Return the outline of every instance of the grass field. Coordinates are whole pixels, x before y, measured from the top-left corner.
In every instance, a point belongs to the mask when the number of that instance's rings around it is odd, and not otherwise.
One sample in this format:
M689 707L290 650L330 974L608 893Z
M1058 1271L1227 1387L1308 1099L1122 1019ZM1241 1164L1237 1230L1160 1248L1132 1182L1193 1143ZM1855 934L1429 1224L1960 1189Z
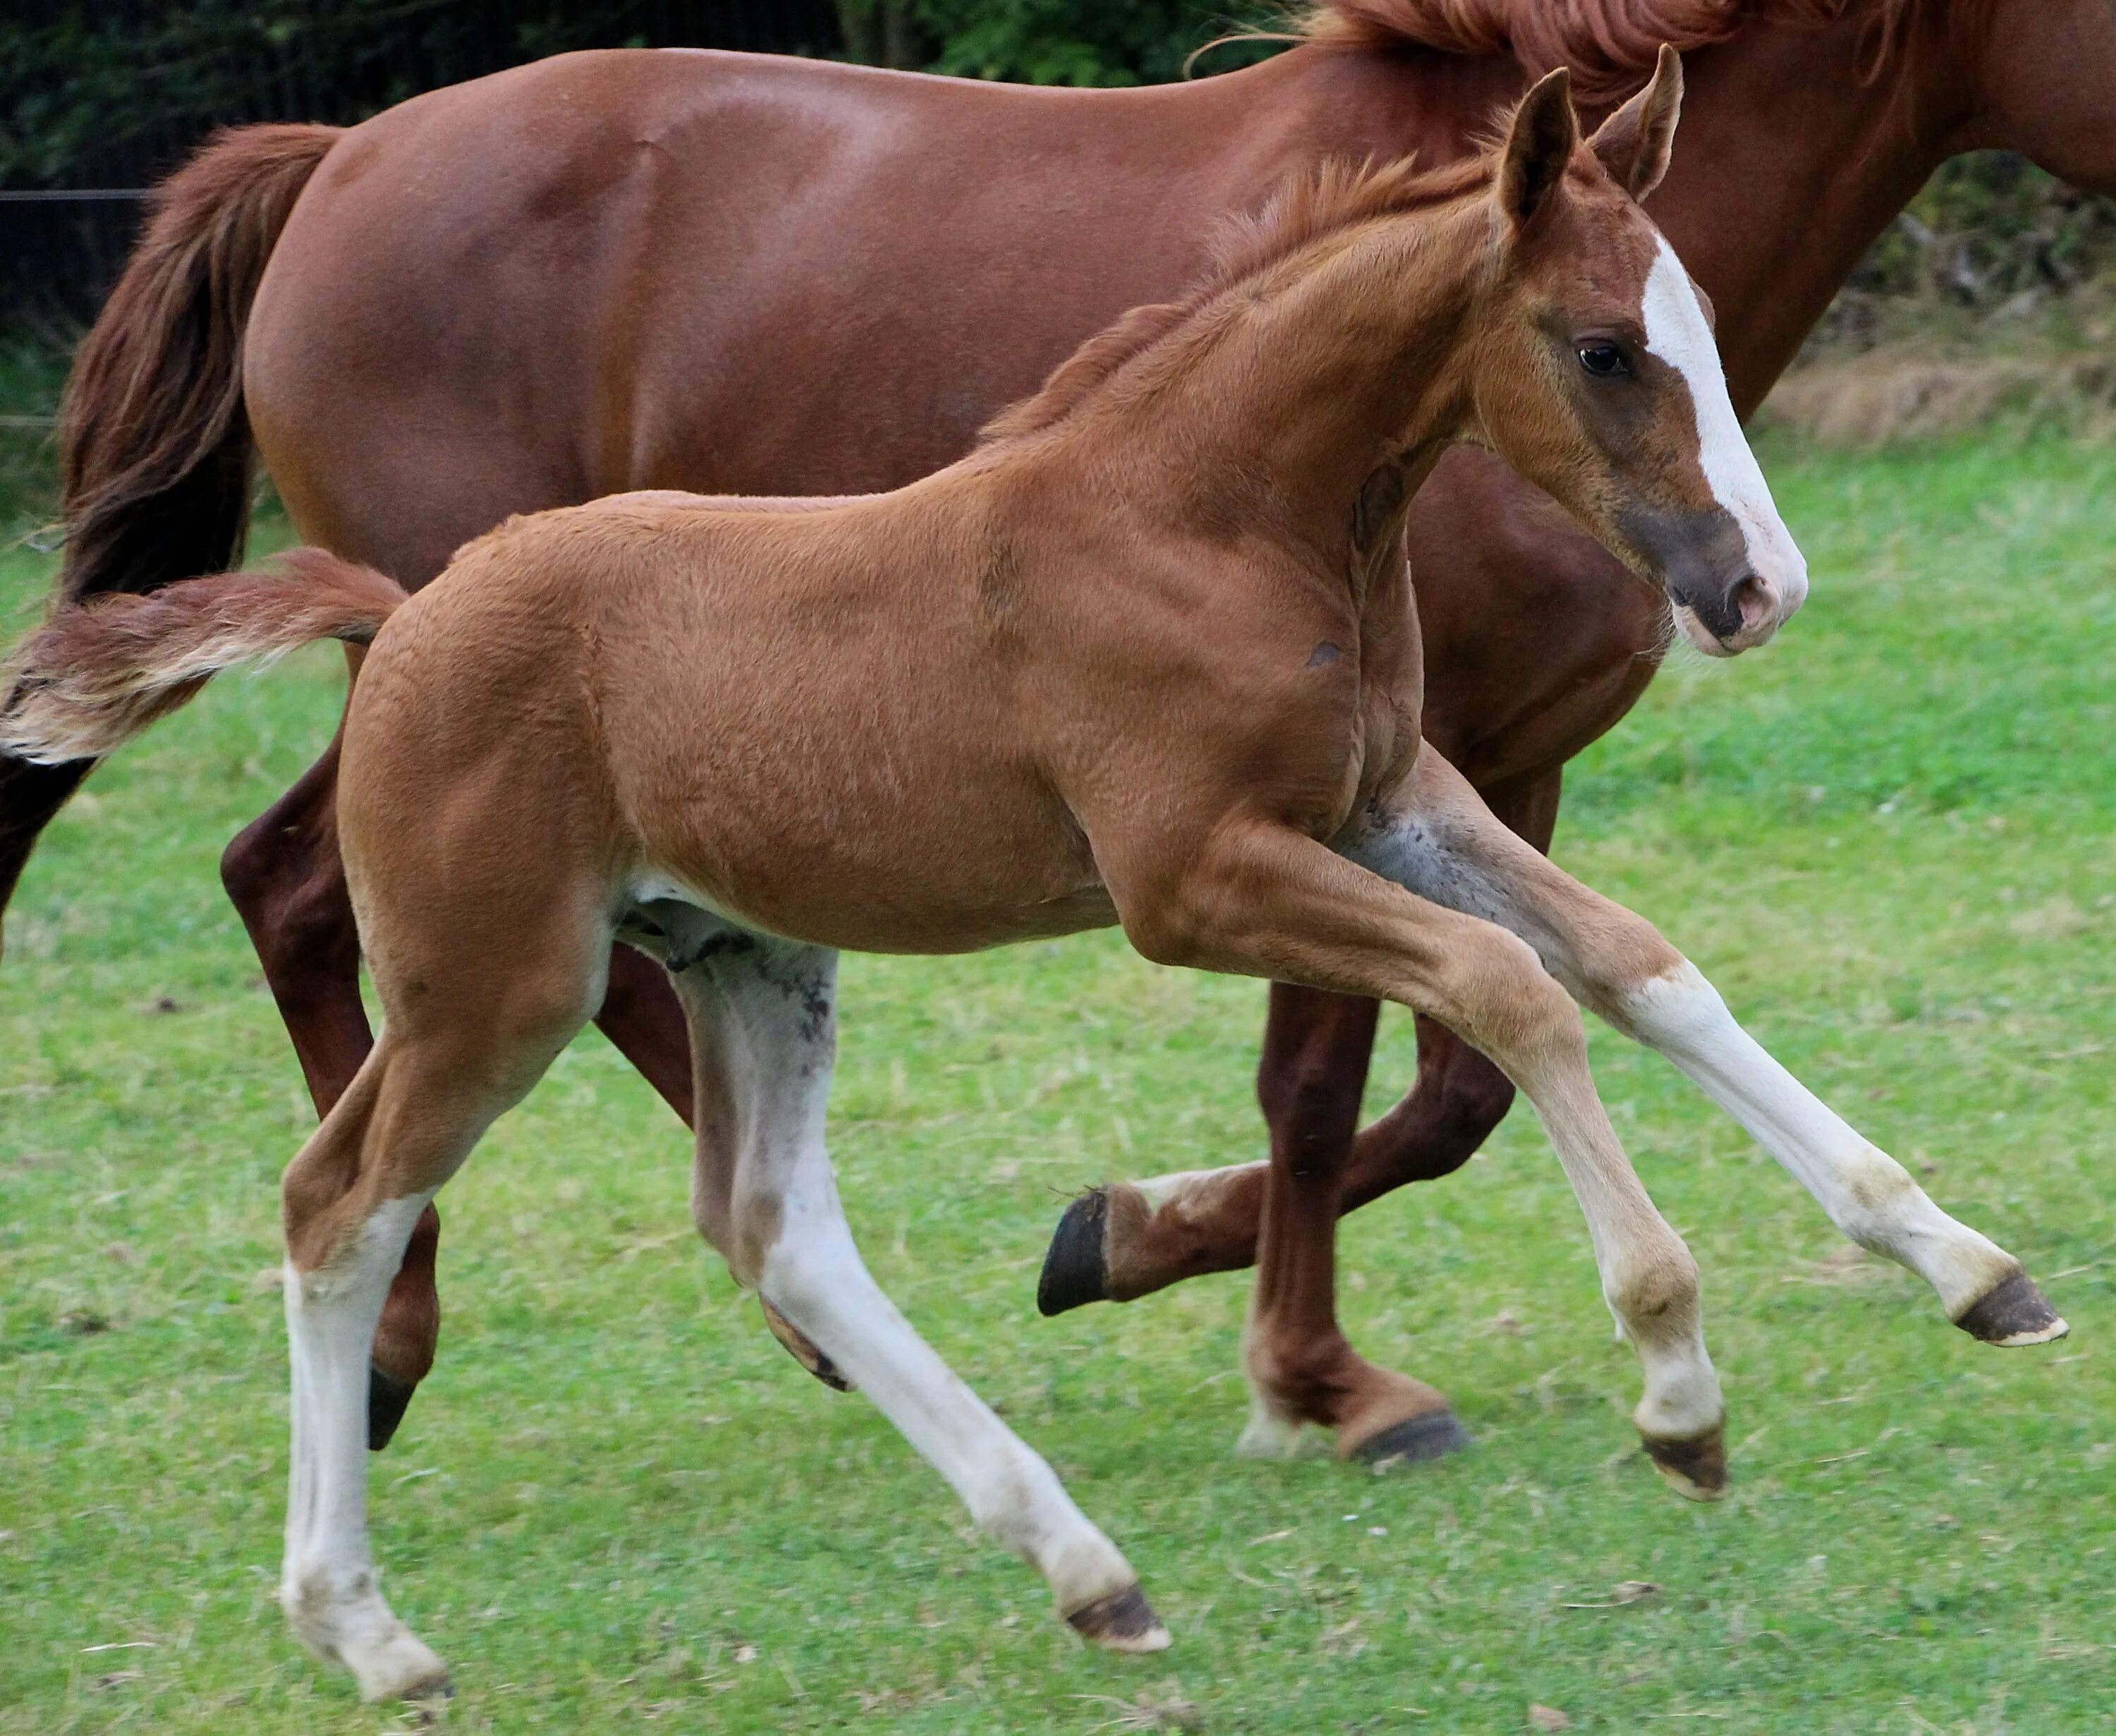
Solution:
M1647 1470L1626 1418L1638 1377L1600 1302L1581 1222L1534 1119L1521 1111L1460 1176L1382 1201L1346 1226L1347 1319L1368 1354L1445 1387L1479 1441L1474 1453L1396 1476L1238 1460L1240 1277L1042 1322L1031 1293L1061 1195L1089 1182L1257 1155L1250 1091L1261 986L1152 969L1106 935L956 961L849 960L833 1136L849 1211L880 1279L959 1370L1041 1449L1136 1563L1177 1645L1146 1661L1088 1654L1054 1619L1031 1573L973 1536L945 1488L862 1400L830 1393L795 1367L688 1227L683 1135L597 1037L582 1040L447 1191L441 1361L373 1476L376 1544L396 1607L458 1669L451 1729L992 1732L1512 1732L1535 1727L1617 1731L2076 1733L2109 1729L2116 1646L2116 1214L2109 1201L2116 1028L2116 456L2109 449L1995 440L1904 456L1769 455L1816 590L1782 646L1729 667L1677 666L1573 776L1560 859L1662 923L1779 1056L2044 1279L2074 1336L2044 1352L1994 1352L1949 1328L1921 1286L1847 1249L1806 1196L1666 1066L1597 1030L1597 1073L1648 1186L1697 1252L1731 1412L1734 1494L1709 1510L1681 1504ZM259 680L229 679L104 772L51 832L8 919L0 990L0 1732L372 1732L405 1727L298 1654L274 1604L286 1441L274 1181L311 1117L214 863L222 842L293 777L325 739L340 687L333 656L312 653ZM0 564L0 606L23 623L49 563L21 550ZM1390 1020L1375 1071L1375 1107L1411 1076L1409 1020Z

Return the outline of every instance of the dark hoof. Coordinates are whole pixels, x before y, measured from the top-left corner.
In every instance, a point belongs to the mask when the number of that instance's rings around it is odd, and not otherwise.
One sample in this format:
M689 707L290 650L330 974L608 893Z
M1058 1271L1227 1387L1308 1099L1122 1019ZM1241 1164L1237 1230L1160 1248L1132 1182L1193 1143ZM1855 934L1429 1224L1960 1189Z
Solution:
M2016 1347L2049 1342L2066 1336L2068 1324L2055 1313L2033 1282L2023 1273L2016 1273L1971 1305L1954 1323L1978 1340L1999 1347Z
M1140 1653L1166 1650L1171 1641L1136 1582L1124 1590L1067 1614L1066 1621L1088 1641L1112 1651Z
M1642 1436L1644 1446L1657 1471L1681 1494L1690 1499L1703 1502L1718 1500L1726 1494L1728 1480L1723 1426L1713 1430L1709 1434L1689 1440L1661 1440Z
M1349 1457L1353 1461L1382 1469L1436 1459L1470 1448L1474 1439L1451 1410L1424 1413L1399 1422L1355 1448Z
M416 1383L405 1383L370 1362L368 1410L368 1446L370 1451L380 1451L388 1446L402 1421L416 1388Z
M760 1295L759 1300L766 1325L775 1338L803 1368L827 1387L844 1393L855 1390L852 1382L840 1371L828 1356Z
M1040 1277L1037 1300L1040 1313L1048 1318L1088 1303L1107 1300L1105 1243L1108 1197L1105 1189L1096 1188L1070 1202L1054 1234Z

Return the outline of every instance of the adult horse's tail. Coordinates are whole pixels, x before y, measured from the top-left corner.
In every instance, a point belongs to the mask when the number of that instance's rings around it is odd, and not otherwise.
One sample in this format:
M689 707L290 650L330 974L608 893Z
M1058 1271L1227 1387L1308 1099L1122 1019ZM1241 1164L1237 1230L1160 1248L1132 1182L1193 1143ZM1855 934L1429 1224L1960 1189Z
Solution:
M146 230L100 316L77 352L61 411L59 438L67 539L63 569L53 601L54 617L105 592L141 593L235 564L247 522L251 443L242 397L242 343L251 305L264 269L297 196L340 130L323 126L267 125L228 131L214 139L155 191ZM6 908L37 836L93 767L90 757L44 765L0 750L0 909Z

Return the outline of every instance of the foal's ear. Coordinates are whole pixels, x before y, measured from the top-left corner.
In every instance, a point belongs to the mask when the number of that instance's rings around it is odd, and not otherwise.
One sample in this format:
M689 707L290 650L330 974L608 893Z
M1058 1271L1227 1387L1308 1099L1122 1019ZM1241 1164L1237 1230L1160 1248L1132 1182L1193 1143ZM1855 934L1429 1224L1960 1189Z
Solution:
M1562 66L1545 76L1525 94L1515 113L1501 161L1495 191L1502 210L1516 228L1524 226L1541 210L1562 179L1577 140L1577 122L1571 99L1569 69Z
M1589 142L1612 178L1636 200L1642 200L1660 183L1668 167L1683 93L1683 78L1680 55L1665 42L1660 48L1655 73L1648 85L1606 120Z

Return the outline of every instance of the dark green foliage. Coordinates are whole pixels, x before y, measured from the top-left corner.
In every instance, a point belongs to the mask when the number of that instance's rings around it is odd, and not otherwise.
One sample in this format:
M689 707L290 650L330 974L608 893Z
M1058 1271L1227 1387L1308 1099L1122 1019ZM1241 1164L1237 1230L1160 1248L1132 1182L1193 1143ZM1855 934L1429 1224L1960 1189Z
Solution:
M668 43L827 52L837 44L828 0L788 0L684 6L663 0L184 0L159 6L136 0L34 3L0 13L0 186L108 185L165 168L214 124L268 118L353 120L425 90L569 48Z
M953 74L1043 84L1124 85L1170 81L1183 76L1187 59L1197 48L1258 19L1259 9L1199 0L913 0L918 16L932 39L934 70ZM1218 47L1200 63L1203 71L1225 71L1271 52L1271 45L1251 43Z

